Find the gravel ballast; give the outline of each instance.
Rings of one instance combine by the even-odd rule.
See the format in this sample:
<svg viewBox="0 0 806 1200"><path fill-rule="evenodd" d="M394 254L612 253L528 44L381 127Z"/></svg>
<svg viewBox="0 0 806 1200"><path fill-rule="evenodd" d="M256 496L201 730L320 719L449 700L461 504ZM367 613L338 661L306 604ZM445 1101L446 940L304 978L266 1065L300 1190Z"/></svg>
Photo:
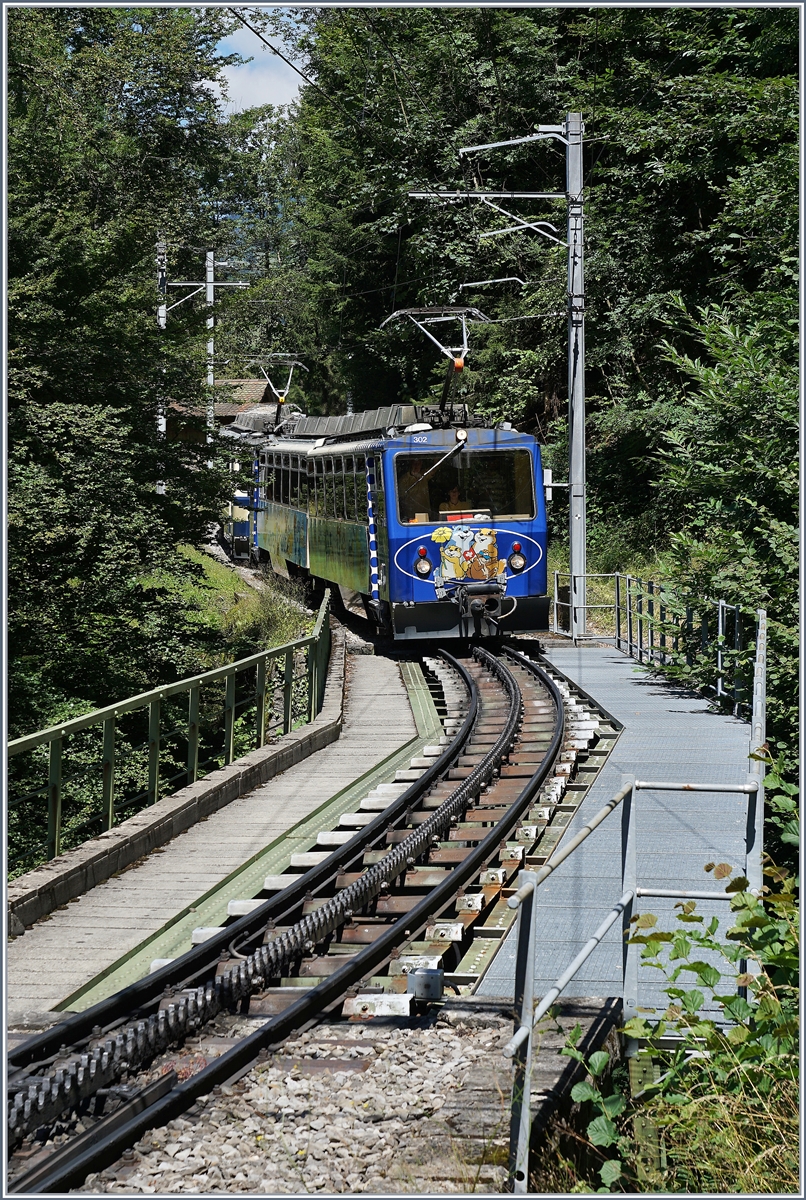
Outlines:
<svg viewBox="0 0 806 1200"><path fill-rule="evenodd" d="M504 1188L508 1121L507 1068L499 1050L511 1034L512 1024L503 1015L489 1014L464 1022L453 1014L426 1027L402 1027L380 1022L324 1024L284 1045L281 1054L270 1056L237 1082L201 1099L187 1116L149 1134L111 1168L88 1178L80 1192L126 1194L268 1194L453 1192L499 1193ZM481 1104L480 1083L489 1101Z"/></svg>

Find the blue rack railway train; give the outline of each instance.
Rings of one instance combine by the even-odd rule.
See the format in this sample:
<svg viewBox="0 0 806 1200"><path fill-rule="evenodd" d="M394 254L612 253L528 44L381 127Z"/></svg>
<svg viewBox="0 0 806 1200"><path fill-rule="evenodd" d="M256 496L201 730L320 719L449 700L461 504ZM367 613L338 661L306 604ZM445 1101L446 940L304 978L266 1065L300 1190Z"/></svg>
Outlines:
<svg viewBox="0 0 806 1200"><path fill-rule="evenodd" d="M394 639L487 637L547 629L546 517L540 449L534 437L517 432L506 422L493 427L463 406L454 406L449 420L438 410L421 405L399 405L342 417L306 417L276 405L260 404L244 412L223 433L249 451L254 461L250 530L253 550L280 575L317 579L361 595L368 615Z"/></svg>

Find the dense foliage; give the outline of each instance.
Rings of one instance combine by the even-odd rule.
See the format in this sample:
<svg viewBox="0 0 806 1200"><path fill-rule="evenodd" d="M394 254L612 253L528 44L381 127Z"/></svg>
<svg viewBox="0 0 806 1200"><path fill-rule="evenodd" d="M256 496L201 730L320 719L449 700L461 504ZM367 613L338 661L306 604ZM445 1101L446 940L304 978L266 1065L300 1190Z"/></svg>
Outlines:
<svg viewBox="0 0 806 1200"><path fill-rule="evenodd" d="M669 1004L660 1018L646 1010L626 1023L625 1032L641 1041L638 1067L646 1063L649 1082L631 1097L623 1067L611 1065L608 1053L599 1050L586 1059L577 1048L581 1028L577 1025L562 1053L585 1064L589 1078L573 1086L572 1097L587 1115L587 1145L571 1147L557 1129L553 1154L542 1156L534 1191L612 1192L789 1193L798 1190L799 921L793 876L767 862L764 904L748 890L744 876L730 878L725 890L731 895L732 920L722 934L718 917L706 922L693 901L680 902L676 930L658 929L655 914L644 913L634 919L633 943L640 945L643 963L664 973ZM704 868L718 880L732 876L731 865L710 863Z"/></svg>
<svg viewBox="0 0 806 1200"><path fill-rule="evenodd" d="M592 570L643 568L677 583L683 596L740 603L749 627L759 606L770 617L769 730L791 766L795 756L797 607L797 20L793 10L710 8L310 10L248 19L291 45L312 82L287 115L268 108L240 117L247 167L234 182L245 231L263 237L269 271L260 288L264 306L251 326L253 341L306 354L305 396L313 411L343 411L348 392L356 409L438 393L445 360L409 323L379 326L395 309L415 304L474 303L497 323L475 326L461 390L475 408L514 419L546 442L558 478L566 466L565 248L532 232L480 237L513 222L481 203L412 199L409 192L479 188L550 191L564 189L564 146L552 140L460 157L460 147L516 137L579 110L585 119L589 541ZM511 201L502 206L563 229L564 202ZM555 551L565 538L567 510L556 492L552 510ZM249 313L232 322L231 347L248 342ZM514 276L527 282L466 288L470 281Z"/></svg>
<svg viewBox="0 0 806 1200"><path fill-rule="evenodd" d="M196 278L202 246L228 247L254 285L224 304L215 347L233 376L258 371L251 356L291 350L306 358L292 397L321 412L435 395L444 373L437 351L408 324L379 325L397 307L471 302L496 322L476 326L461 389L474 406L538 433L559 476L565 464L565 250L533 232L480 237L512 222L482 203L412 199L408 192L475 187L563 191L565 147L553 140L460 157L461 146L516 137L579 110L585 119L589 528L592 566L607 570L648 563L692 593L768 608L771 620L771 730L784 751L793 745L795 632L797 17L791 8L696 8L243 9L252 25L284 43L311 81L288 110L266 106L224 119L209 90L224 62L215 45L236 19L226 9L21 9L10 13L10 484L13 713L20 729L73 695L92 703L182 669L195 652L180 605L140 580L169 559L176 539L196 540L224 496L223 471L202 469L211 451L188 441L159 444L153 423L156 397L202 398L204 308L184 305L161 337L153 323L153 244L166 236L175 273ZM502 206L553 223L563 238L563 201L511 201ZM556 492L552 512L556 546L565 537L565 509ZM525 281L466 288L462 284L505 276Z"/></svg>
<svg viewBox="0 0 806 1200"><path fill-rule="evenodd" d="M155 242L162 237L174 246L180 270L199 272L200 247L218 231L209 189L221 173L226 143L210 86L224 61L214 49L226 26L213 10L82 8L28 8L10 11L8 52L9 492L10 725L20 733L192 670L208 639L185 619L193 609L153 580L154 569L190 572L174 555L177 540L197 541L216 516L228 489L225 464L204 467L211 454L202 442L159 440L156 427L157 401L174 398L191 407L203 398L204 352L202 313L186 306L163 334L156 328Z"/></svg>

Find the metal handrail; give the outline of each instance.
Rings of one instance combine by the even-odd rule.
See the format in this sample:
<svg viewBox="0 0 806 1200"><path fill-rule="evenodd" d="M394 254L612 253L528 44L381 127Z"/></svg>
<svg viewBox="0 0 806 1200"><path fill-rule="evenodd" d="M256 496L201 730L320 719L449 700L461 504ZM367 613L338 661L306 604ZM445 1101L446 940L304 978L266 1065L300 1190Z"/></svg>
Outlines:
<svg viewBox="0 0 806 1200"><path fill-rule="evenodd" d="M63 737L100 723L109 718L115 718L146 707L152 702L187 692L192 688L226 678L250 667L315 643L321 632L321 625L318 617L317 626L313 634L268 650L258 652L248 657L191 677L137 695L38 732L9 741L7 747L8 758L51 741L57 737ZM322 605L323 610L329 602L329 593Z"/></svg>
<svg viewBox="0 0 806 1200"><path fill-rule="evenodd" d="M48 783L35 791L47 793L47 860L56 857L63 849L62 812L63 788L71 780L61 770L67 737L95 727L103 731L101 761L88 769L101 772L101 807L70 831L75 835L91 822L101 821L104 831L113 827L120 807L130 808L139 798L154 803L177 789L169 785L193 784L209 763L199 761L201 726L201 688L221 681L225 683L223 722L223 761L226 766L235 759L235 737L238 715L245 707L256 706L254 740L258 749L274 734L291 732L304 692L305 720L312 721L322 707L330 648L330 590L326 590L311 635L267 649L179 681L150 690L8 743L7 751L9 759L42 746L48 746ZM118 719L138 711L148 715L148 737L137 749L147 753L148 786L123 806L115 798L115 772L125 758L134 757L115 745ZM166 780L160 777L160 756L169 738L179 734L187 739L187 767ZM163 701L184 694L188 696L187 723L163 732ZM238 698L237 675L250 670L255 670L255 689L246 697ZM12 860L19 863L27 857L37 857L38 845ZM267 664L279 664L279 672L267 672ZM273 694L278 697L278 712L274 712ZM34 797L30 789L20 800ZM298 655L306 655L298 670Z"/></svg>
<svg viewBox="0 0 806 1200"><path fill-rule="evenodd" d="M754 814L763 804L763 779L751 777L746 784L700 784L631 780L605 805L561 851L554 851L538 872L520 872L518 890L506 900L509 908L518 910L515 977L515 1004L519 1011L518 1028L501 1052L514 1061L510 1133L510 1173L513 1193L522 1194L528 1192L528 1158L531 1128L531 1102L532 1038L534 1029L569 984L620 916L625 943L622 961L622 1016L625 1021L637 1013L638 965L635 946L628 942L635 901L644 896L667 898L730 901L729 893L638 887L635 812L635 796L639 790L730 793L748 796L745 872L749 880L760 872L760 849L754 839ZM623 810L622 837L622 895L590 938L536 1006L534 1002L535 934L536 928L535 895L539 886L629 795L629 802Z"/></svg>
<svg viewBox="0 0 806 1200"><path fill-rule="evenodd" d="M746 796L745 871L748 892L758 897L762 894L763 876L764 777L765 765L767 620L764 610L758 610L752 696L749 774L745 784L712 784L635 780L628 783L561 849L555 849L538 872L520 872L520 887L507 901L509 908L518 910L514 998L519 1015L518 1027L502 1053L514 1059L510 1128L510 1185L516 1195L528 1192L528 1161L531 1127L530 1101L533 1028L579 971L620 915L624 943L622 961L622 1016L626 1019L636 1013L638 986L638 965L636 947L628 941L635 902L643 896L689 900L730 901L731 894L711 891L645 887L638 886L635 805L636 793L642 790L729 793ZM629 800L622 810L621 862L622 868L622 895L613 908L536 1008L534 1002L535 944L535 899L537 889L629 795ZM741 974L758 972L759 965L749 961L740 965ZM559 573L555 571L555 598Z"/></svg>
<svg viewBox="0 0 806 1200"><path fill-rule="evenodd" d="M731 701L734 715L750 706L750 679L744 683L739 670L741 656L747 651L745 625L750 616L749 610L721 599L701 598L695 607L664 582L645 580L618 572L586 574L585 580L614 580L614 599L607 603L581 604L571 598L570 585L573 581L570 572L554 571L552 633L575 640L608 643L638 661L662 666L693 666L695 654L693 642L699 640L699 654L714 650L716 681L704 685L704 690ZM580 615L590 611L613 611L613 633L579 632ZM764 610L755 610L755 639L757 644L761 623L767 619ZM560 579L569 581L569 599L560 598ZM567 610L569 629L560 628L559 613ZM716 633L712 637L713 621L706 610L716 607ZM732 639L728 636L732 620Z"/></svg>

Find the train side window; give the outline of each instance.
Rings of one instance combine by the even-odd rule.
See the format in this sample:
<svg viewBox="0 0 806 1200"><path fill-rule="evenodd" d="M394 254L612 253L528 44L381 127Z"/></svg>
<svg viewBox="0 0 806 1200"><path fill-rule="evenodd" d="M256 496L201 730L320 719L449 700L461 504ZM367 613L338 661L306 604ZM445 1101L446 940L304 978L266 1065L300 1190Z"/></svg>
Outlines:
<svg viewBox="0 0 806 1200"><path fill-rule="evenodd" d="M323 458L314 458L313 463L313 507L314 515L320 517L325 515L325 485L324 474L325 464Z"/></svg>
<svg viewBox="0 0 806 1200"><path fill-rule="evenodd" d="M343 519L344 515L344 483L343 460L341 457L334 457L333 462L333 472L332 476L333 486L333 514L336 519Z"/></svg>
<svg viewBox="0 0 806 1200"><path fill-rule="evenodd" d="M280 483L280 503L287 506L289 502L290 474L289 463L289 454L283 454L281 458Z"/></svg>
<svg viewBox="0 0 806 1200"><path fill-rule="evenodd" d="M346 518L351 521L356 521L357 517L356 512L356 484L355 461L354 455L345 456L344 464L345 510Z"/></svg>
<svg viewBox="0 0 806 1200"><path fill-rule="evenodd" d="M356 520L360 523L365 525L368 521L367 488L367 483L365 457L362 454L356 457L356 473L355 477L356 485Z"/></svg>
<svg viewBox="0 0 806 1200"><path fill-rule="evenodd" d="M279 501L278 470L277 464L278 460L278 455L271 455L268 459L268 463L270 467L270 474L269 493L272 500L275 503Z"/></svg>
<svg viewBox="0 0 806 1200"><path fill-rule="evenodd" d="M312 512L313 482L313 463L305 457L300 457L300 474L299 478L300 482L299 506L304 512Z"/></svg>
<svg viewBox="0 0 806 1200"><path fill-rule="evenodd" d="M300 479L299 470L299 460L298 456L294 455L290 457L290 479L289 502L291 507L298 508L299 504Z"/></svg>
<svg viewBox="0 0 806 1200"><path fill-rule="evenodd" d="M380 456L375 456L374 463L375 487L373 494L373 507L376 524L381 525L386 525L385 498L385 494L383 470L383 463Z"/></svg>

